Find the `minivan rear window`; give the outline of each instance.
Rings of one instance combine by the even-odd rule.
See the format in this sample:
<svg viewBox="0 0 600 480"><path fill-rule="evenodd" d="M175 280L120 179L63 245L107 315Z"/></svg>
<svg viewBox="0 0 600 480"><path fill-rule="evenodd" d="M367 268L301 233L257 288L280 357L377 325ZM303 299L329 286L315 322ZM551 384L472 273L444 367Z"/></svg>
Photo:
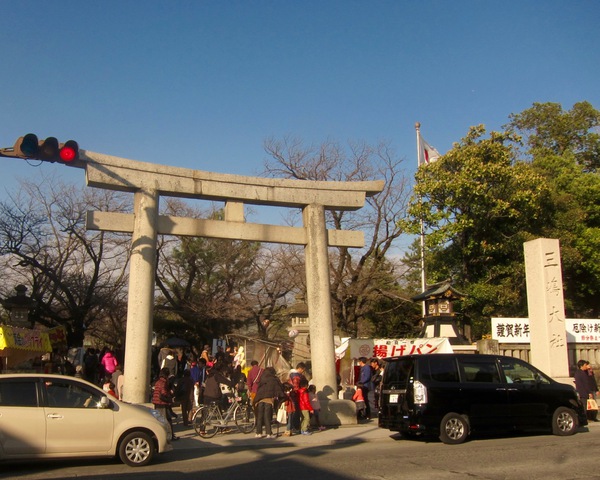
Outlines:
<svg viewBox="0 0 600 480"><path fill-rule="evenodd" d="M410 358L401 358L396 361L390 361L386 363L384 374L384 382L388 388L406 388L410 377L412 376L412 372L413 360Z"/></svg>

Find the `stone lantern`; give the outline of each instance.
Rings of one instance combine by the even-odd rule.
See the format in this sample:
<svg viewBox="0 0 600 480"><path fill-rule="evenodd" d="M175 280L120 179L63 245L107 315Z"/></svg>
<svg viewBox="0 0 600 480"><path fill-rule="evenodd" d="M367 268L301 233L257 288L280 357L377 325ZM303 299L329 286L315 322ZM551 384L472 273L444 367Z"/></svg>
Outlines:
<svg viewBox="0 0 600 480"><path fill-rule="evenodd" d="M299 362L311 361L310 348L310 339L309 334L310 322L308 312L308 307L305 301L304 295L297 295L294 303L288 308L288 314L291 318L291 326L289 332L289 337L293 340L294 344L292 359L293 367Z"/></svg>
<svg viewBox="0 0 600 480"><path fill-rule="evenodd" d="M423 328L419 336L420 338L443 337L447 337L452 345L466 345L470 344L470 325L466 324L459 326L458 321L458 316L454 309L453 303L458 300L466 296L453 288L450 281L445 281L429 286L426 291L413 297L412 300L416 302L425 302L425 315L423 318L424 323Z"/></svg>
<svg viewBox="0 0 600 480"><path fill-rule="evenodd" d="M2 302L3 307L10 313L10 325L13 326L27 328L34 328L35 320L29 318L29 314L34 307L36 302L30 297L26 296L27 288L25 285L20 284L15 287L16 295L5 299Z"/></svg>

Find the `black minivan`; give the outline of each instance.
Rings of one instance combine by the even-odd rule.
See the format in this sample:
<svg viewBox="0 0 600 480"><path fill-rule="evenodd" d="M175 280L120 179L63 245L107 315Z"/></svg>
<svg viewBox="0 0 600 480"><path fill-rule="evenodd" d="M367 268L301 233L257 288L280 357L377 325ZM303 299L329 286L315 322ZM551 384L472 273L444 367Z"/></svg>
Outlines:
<svg viewBox="0 0 600 480"><path fill-rule="evenodd" d="M534 430L545 431L564 436L574 434L580 426L587 425L586 412L573 386L556 382L528 363L519 359L497 355L469 354L427 354L386 358L380 396L379 426L411 436L421 434L438 436L446 444L458 444L464 442L471 432L488 432Z"/></svg>

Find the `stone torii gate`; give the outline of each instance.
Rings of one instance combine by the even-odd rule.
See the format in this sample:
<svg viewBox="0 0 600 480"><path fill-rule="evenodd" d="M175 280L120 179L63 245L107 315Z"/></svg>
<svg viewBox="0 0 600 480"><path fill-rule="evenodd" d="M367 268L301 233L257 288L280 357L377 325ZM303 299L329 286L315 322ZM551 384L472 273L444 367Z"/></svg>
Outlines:
<svg viewBox="0 0 600 480"><path fill-rule="evenodd" d="M272 179L216 173L152 164L80 150L80 159L72 166L85 169L87 186L134 193L134 213L88 212L87 229L132 233L132 243L125 352L125 379L124 400L133 403L146 403L149 395L150 363L154 297L157 238L159 234L182 235L304 245L308 304L314 382L320 388L319 395L325 401L336 399L337 393L328 254L329 246L364 247L364 232L326 229L325 210L357 210L363 207L366 197L383 191L384 181L336 182ZM160 195L225 202L225 219L221 221L158 215ZM302 209L303 227L292 227L245 223L244 204L279 206Z"/></svg>

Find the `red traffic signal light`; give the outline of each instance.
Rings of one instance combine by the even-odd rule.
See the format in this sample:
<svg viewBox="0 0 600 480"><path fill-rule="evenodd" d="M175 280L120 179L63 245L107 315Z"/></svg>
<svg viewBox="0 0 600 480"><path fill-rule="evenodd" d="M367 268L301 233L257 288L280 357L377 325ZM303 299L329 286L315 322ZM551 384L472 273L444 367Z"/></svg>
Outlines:
<svg viewBox="0 0 600 480"><path fill-rule="evenodd" d="M77 142L70 140L63 144L59 144L58 140L54 137L48 137L45 141L40 141L36 135L30 133L18 139L13 148L13 156L24 158L29 158L52 162L69 163L79 159L79 150Z"/></svg>
<svg viewBox="0 0 600 480"><path fill-rule="evenodd" d="M72 140L69 140L60 148L59 155L63 162L70 162L78 159L78 143Z"/></svg>

